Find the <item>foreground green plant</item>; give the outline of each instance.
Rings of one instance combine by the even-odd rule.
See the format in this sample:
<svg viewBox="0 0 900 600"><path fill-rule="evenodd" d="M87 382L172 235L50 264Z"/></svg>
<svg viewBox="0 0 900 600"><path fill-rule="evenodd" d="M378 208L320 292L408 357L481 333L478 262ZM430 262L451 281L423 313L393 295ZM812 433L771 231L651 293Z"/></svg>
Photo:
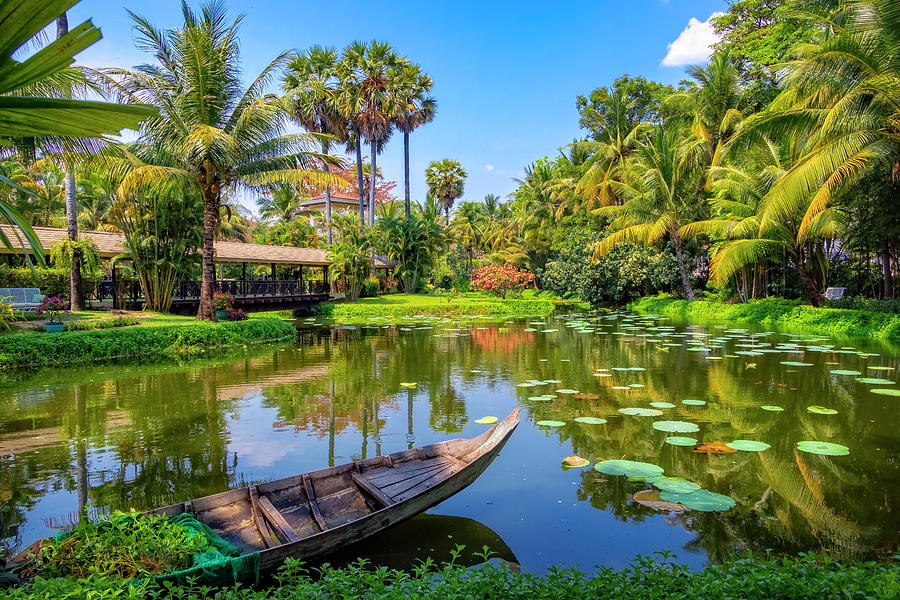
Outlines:
<svg viewBox="0 0 900 600"><path fill-rule="evenodd" d="M374 568L363 560L343 568L324 566L310 571L297 561L288 560L275 575L276 587L261 590L239 587L217 591L210 588L167 586L169 598L184 599L213 598L217 600L291 600L332 598L407 599L535 598L596 599L674 599L717 600L723 598L817 600L881 599L896 598L900 591L899 568L871 562L843 564L809 555L791 558L761 560L751 556L693 571L688 567L670 562L671 555L664 551L658 558L639 557L622 571L600 566L592 576L574 569L552 568L544 575L511 572L507 567L492 563L472 569L454 564L464 548L458 547L450 562L439 565L428 559L410 571ZM37 581L29 587L11 590L0 596L14 600L39 600L64 597L79 598L141 598L160 593L147 584L115 588L106 580L94 578L80 582L56 579ZM486 548L477 555L487 560L491 553Z"/></svg>

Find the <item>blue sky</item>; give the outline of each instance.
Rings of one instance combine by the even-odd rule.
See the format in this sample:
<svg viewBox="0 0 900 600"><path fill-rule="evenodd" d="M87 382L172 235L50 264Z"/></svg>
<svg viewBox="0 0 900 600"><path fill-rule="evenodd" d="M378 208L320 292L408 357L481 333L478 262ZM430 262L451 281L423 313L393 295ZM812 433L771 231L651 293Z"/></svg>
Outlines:
<svg viewBox="0 0 900 600"><path fill-rule="evenodd" d="M411 136L411 171L413 200L425 198L424 170L430 161L445 158L460 160L469 174L463 200L479 200L488 192L504 196L514 190L524 166L581 136L574 97L610 83L623 74L640 75L670 84L684 78L684 67L704 60L711 34L706 23L711 14L728 8L724 0L608 0L551 2L493 0L444 2L323 2L258 0L246 2L227 1L234 15L245 13L241 38L245 74L249 79L281 51L319 43L340 48L354 40L384 39L432 75L438 108L436 120ZM69 12L70 26L91 17L105 38L80 55L80 62L92 66L129 66L149 60L135 48L127 8L149 18L158 27L176 26L180 16L180 0L83 0ZM402 197L402 138L396 135L378 161L386 177L400 182L397 189Z"/></svg>

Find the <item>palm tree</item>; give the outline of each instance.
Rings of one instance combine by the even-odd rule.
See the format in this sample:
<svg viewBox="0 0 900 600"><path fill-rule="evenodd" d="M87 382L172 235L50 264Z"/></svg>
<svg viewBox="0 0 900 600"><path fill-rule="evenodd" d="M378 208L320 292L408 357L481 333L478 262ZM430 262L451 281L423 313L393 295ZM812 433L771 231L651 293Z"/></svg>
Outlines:
<svg viewBox="0 0 900 600"><path fill-rule="evenodd" d="M433 85L431 77L424 73L418 65L407 64L402 67L393 71L393 76L388 85L391 90L390 99L392 119L397 128L403 133L404 149L404 191L405 217L409 221L411 213L410 207L409 136L416 128L433 120L436 112L436 102L434 98L428 95Z"/></svg>
<svg viewBox="0 0 900 600"><path fill-rule="evenodd" d="M668 236L674 248L685 298L692 300L696 299L685 266L680 228L698 217L699 204L698 199L702 176L701 149L697 141L685 137L679 123L669 121L655 127L639 146L632 162L622 174L622 182L613 182L615 191L627 199L622 205L601 207L593 212L598 215L614 217L609 227L614 231L595 246L595 256L605 254L619 243L632 242L650 245Z"/></svg>
<svg viewBox="0 0 900 600"><path fill-rule="evenodd" d="M343 114L354 121L356 125L350 128L370 144L370 163L374 173L377 168L377 154L392 134L392 124L390 118L391 99L387 81L393 76L393 70L401 67L407 62L398 56L388 43L373 40L370 45L363 42L353 42L344 51L341 66L341 81L340 104ZM369 195L369 223L374 224L375 191L372 185ZM357 165L361 170L361 162L358 156Z"/></svg>
<svg viewBox="0 0 900 600"><path fill-rule="evenodd" d="M419 281L432 270L437 255L443 247L445 238L442 228L433 220L414 214L408 219L392 215L382 216L376 225L376 235L378 250L390 259L397 262L396 272L403 292L414 293L418 287Z"/></svg>
<svg viewBox="0 0 900 600"><path fill-rule="evenodd" d="M295 54L288 63L282 86L287 92L291 102L293 118L309 132L322 134L321 147L323 154L329 154L333 142L342 142L347 140L347 123L341 112L338 97L340 86L338 52L333 48L314 45L305 52ZM325 185L327 237L329 246L333 241L331 195L331 186ZM322 161L322 167L325 172L329 171L328 161Z"/></svg>
<svg viewBox="0 0 900 600"><path fill-rule="evenodd" d="M320 140L306 133L284 134L289 102L263 93L266 83L288 58L287 52L278 56L244 89L241 84L239 45L237 35L242 15L229 24L224 3L214 0L203 5L198 16L182 1L183 25L163 32L132 12L138 46L152 53L158 64L141 66L134 71L111 69L107 72L118 80L115 87L125 97L139 99L158 108L160 114L142 123L138 145L123 156L118 165L126 171L119 189L120 196L163 188L193 188L201 199L204 213L200 299L197 319L215 320L213 297L215 277L213 244L220 217L219 211L223 198L238 187L257 189L274 184L340 185L340 180L315 168L321 160L333 160L313 151Z"/></svg>
<svg viewBox="0 0 900 600"><path fill-rule="evenodd" d="M431 195L439 199L446 214L447 221L449 224L449 213L455 201L463 195L465 180L467 173L459 161L445 159L431 162L425 172L427 186Z"/></svg>
<svg viewBox="0 0 900 600"><path fill-rule="evenodd" d="M797 59L785 66L784 90L769 110L749 118L745 132L762 131L777 139L781 134L802 135L812 128L813 133L806 152L769 192L771 200L767 205L767 218L788 217L805 204L806 210L798 232L801 236L812 226L816 216L826 210L835 193L865 170L874 167L895 175L900 171L900 61L900 37L897 33L900 20L900 5L894 0L821 0L805 4L801 16L821 24L818 41L797 47Z"/></svg>
<svg viewBox="0 0 900 600"><path fill-rule="evenodd" d="M45 0L38 8L27 2L8 3L4 6L3 27L0 36L0 114L0 137L32 140L37 137L66 138L87 138L120 133L123 128L136 128L141 121L155 112L151 107L43 97L59 87L55 84L63 80L72 81L66 69L74 63L74 56L100 39L100 31L88 20L69 32L65 14L78 0ZM42 248L35 234L23 217L13 206L0 200L0 218L15 226L25 238L20 245L28 244L39 260L43 260ZM11 56L16 50L36 38L44 28L59 18L57 40L20 62ZM5 232L0 231L0 241L11 250L12 244ZM15 186L12 181L0 175L0 182Z"/></svg>
<svg viewBox="0 0 900 600"><path fill-rule="evenodd" d="M273 220L290 221L296 216L304 198L297 192L295 187L287 184L271 185L256 201L260 217L265 220Z"/></svg>
<svg viewBox="0 0 900 600"><path fill-rule="evenodd" d="M371 262L369 257L371 245L371 230L361 225L348 215L342 215L335 221L339 231L339 241L332 246L328 254L328 258L331 262L331 274L333 279L343 280L346 297L351 301L356 300L361 292L363 283L370 273L371 267Z"/></svg>

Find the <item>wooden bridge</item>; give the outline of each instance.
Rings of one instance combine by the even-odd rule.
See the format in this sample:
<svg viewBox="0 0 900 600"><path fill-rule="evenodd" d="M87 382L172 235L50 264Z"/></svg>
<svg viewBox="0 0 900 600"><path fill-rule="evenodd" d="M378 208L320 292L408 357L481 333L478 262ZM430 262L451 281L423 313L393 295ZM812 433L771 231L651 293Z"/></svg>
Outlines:
<svg viewBox="0 0 900 600"><path fill-rule="evenodd" d="M216 241L215 246L215 263L222 276L215 283L215 290L234 295L235 307L248 311L277 310L310 307L331 297L328 271L331 263L324 249L289 247L224 241ZM81 231L78 236L93 239L104 265L107 277L100 282L90 300L101 302L112 301L114 308L141 308L144 302L138 284L127 285L119 279L117 266L110 259L125 253L124 236L117 232ZM200 281L176 281L174 299L171 310L175 314L195 314L199 303ZM68 239L66 229L35 227L35 232L46 251L55 243ZM19 247L11 250L0 244L0 256L5 254L10 264L23 264L23 252ZM225 265L241 265L240 276L233 278L224 277ZM376 257L375 268L382 271L392 269L392 265ZM17 239L10 225L0 225L12 241ZM267 267L265 275L258 275L260 265ZM256 267L257 274L248 271L248 266Z"/></svg>

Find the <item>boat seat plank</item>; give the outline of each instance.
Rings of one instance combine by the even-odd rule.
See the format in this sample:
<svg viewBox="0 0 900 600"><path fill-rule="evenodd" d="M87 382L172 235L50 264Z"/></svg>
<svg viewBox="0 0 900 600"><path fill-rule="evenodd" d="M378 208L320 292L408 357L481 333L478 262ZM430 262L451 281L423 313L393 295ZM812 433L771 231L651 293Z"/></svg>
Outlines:
<svg viewBox="0 0 900 600"><path fill-rule="evenodd" d="M253 519L262 540L268 549L280 544L273 538L264 520L260 515L258 496L256 485L248 487L251 502Z"/></svg>
<svg viewBox="0 0 900 600"><path fill-rule="evenodd" d="M465 468L466 464L461 462L441 472L419 480L416 485L409 487L402 491L391 494L392 499L396 502L402 502L419 494L449 479Z"/></svg>
<svg viewBox="0 0 900 600"><path fill-rule="evenodd" d="M351 478L357 486L376 500L384 507L390 506L393 502L392 499L382 492L379 488L372 484L363 477L355 473L351 473Z"/></svg>
<svg viewBox="0 0 900 600"><path fill-rule="evenodd" d="M322 515L317 503L315 494L311 480L308 474L303 474L303 480L304 488L307 496L307 500L311 512L315 520L321 531L326 531L328 527Z"/></svg>
<svg viewBox="0 0 900 600"><path fill-rule="evenodd" d="M302 539L292 528L281 513L278 511L267 497L263 496L258 498L259 507L267 519L275 527L277 535L289 542L298 541Z"/></svg>

